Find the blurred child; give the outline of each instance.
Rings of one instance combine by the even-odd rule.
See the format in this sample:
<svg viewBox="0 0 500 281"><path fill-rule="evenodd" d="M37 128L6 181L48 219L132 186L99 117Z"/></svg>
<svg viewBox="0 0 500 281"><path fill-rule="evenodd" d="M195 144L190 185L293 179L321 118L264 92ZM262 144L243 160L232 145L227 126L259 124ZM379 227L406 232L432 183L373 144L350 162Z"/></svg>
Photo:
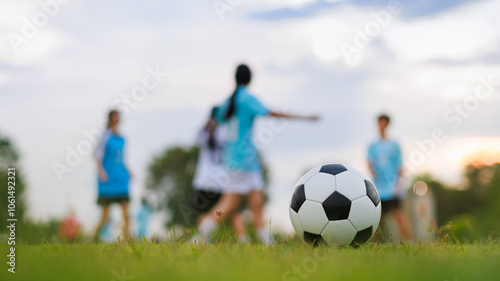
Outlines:
<svg viewBox="0 0 500 281"><path fill-rule="evenodd" d="M216 110L215 106L211 111L211 115L205 126L200 133L198 137L198 144L200 149L193 185L195 189L195 194L193 200L193 208L199 212L201 220L201 215L206 213L212 209L220 199L224 188L227 184L228 178L223 159L223 153L226 142L226 132L225 127L218 125L215 119ZM242 216L238 214L232 217L232 221L234 229L240 241L247 243L248 239L246 232L246 227Z"/></svg>
<svg viewBox="0 0 500 281"><path fill-rule="evenodd" d="M259 100L249 93L247 87L251 80L251 71L247 65L238 65L235 76L236 88L233 93L221 106L217 111L217 119L228 127L227 140L227 145L224 151L224 162L228 177L228 184L224 189L222 197L207 215L202 218L198 228L199 239L203 242L208 242L220 223L232 215L239 207L244 199L253 215L253 223L260 241L267 245L272 244L272 239L269 226L266 226L263 220L263 214L264 198L262 190L264 183L262 175L262 170L252 138L252 133L254 121L257 116L270 116L282 118L293 118L309 120L317 120L316 116L309 116L305 117L274 112L265 107Z"/></svg>
<svg viewBox="0 0 500 281"><path fill-rule="evenodd" d="M151 216L153 213L153 209L147 201L146 198L143 198L141 204L140 210L137 214L138 230L138 238L140 239L145 238L147 234L149 221Z"/></svg>
<svg viewBox="0 0 500 281"><path fill-rule="evenodd" d="M111 110L108 115L108 121L107 128L100 142L97 146L94 156L95 156L98 169L98 198L97 203L102 207L102 216L95 232L94 238L97 242L99 238L99 233L101 229L108 220L109 212L111 204L120 204L122 210L124 222L123 231L123 236L126 241L130 238L129 229L129 186L130 174L124 162L125 139L118 133L118 125L120 121L120 116L119 112L115 110Z"/></svg>
<svg viewBox="0 0 500 281"><path fill-rule="evenodd" d="M61 222L59 234L61 238L65 241L73 241L77 239L80 235L81 231L80 230L80 224L73 211L69 215L64 218Z"/></svg>
<svg viewBox="0 0 500 281"><path fill-rule="evenodd" d="M412 238L409 221L401 206L401 189L400 178L402 175L402 158L400 146L396 141L387 138L387 128L390 122L390 117L386 115L380 115L378 118L378 123L380 135L380 139L374 142L369 146L368 153L368 161L369 167L374 179L374 183L379 193L382 204L382 217L389 216L395 220L404 239L411 240Z"/></svg>

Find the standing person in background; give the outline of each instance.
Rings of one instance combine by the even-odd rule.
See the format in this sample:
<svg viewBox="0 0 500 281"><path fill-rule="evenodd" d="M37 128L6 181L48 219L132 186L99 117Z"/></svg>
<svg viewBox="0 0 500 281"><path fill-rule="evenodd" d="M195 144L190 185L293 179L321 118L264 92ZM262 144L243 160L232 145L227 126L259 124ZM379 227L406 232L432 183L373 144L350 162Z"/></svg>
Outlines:
<svg viewBox="0 0 500 281"><path fill-rule="evenodd" d="M146 238L148 231L148 227L150 218L153 213L153 209L149 203L148 202L146 198L143 198L141 204L140 210L137 214L138 232L138 238L141 239L146 239Z"/></svg>
<svg viewBox="0 0 500 281"><path fill-rule="evenodd" d="M272 243L270 227L265 225L263 218L264 196L262 190L264 184L261 165L258 158L257 151L252 140L254 119L258 116L269 116L283 118L292 118L308 120L317 120L315 116L305 117L274 112L265 107L260 101L249 93L247 87L251 80L251 71L247 65L238 65L235 76L236 88L232 94L217 111L217 119L225 124L228 128L227 143L224 153L224 161L229 180L222 197L206 216L202 218L198 228L199 239L203 242L209 242L220 223L230 217L240 206L244 199L253 215L253 224L257 232L257 236L264 244L268 245Z"/></svg>
<svg viewBox="0 0 500 281"><path fill-rule="evenodd" d="M97 203L102 207L102 216L95 232L94 238L97 242L99 239L99 232L108 220L110 205L116 203L121 205L124 222L123 231L123 235L126 241L130 238L129 229L129 186L130 174L124 162L125 139L118 133L118 125L120 121L120 116L119 112L115 110L111 110L108 115L108 119L107 128L99 144L98 144L94 155L95 157L98 169L98 198Z"/></svg>
<svg viewBox="0 0 500 281"><path fill-rule="evenodd" d="M390 117L382 113L378 118L378 123L380 135L380 139L374 142L369 146L368 153L368 164L374 179L374 183L379 193L382 204L382 216L391 216L395 220L400 232L405 240L411 240L412 238L409 221L401 206L401 188L400 179L402 175L402 156L399 144L393 140L387 138L387 128L390 122Z"/></svg>
<svg viewBox="0 0 500 281"><path fill-rule="evenodd" d="M224 188L227 184L227 174L225 166L223 162L223 153L226 142L226 136L227 132L223 126L218 126L216 119L216 107L213 107L210 117L205 126L198 135L198 145L200 149L195 175L193 181L195 192L193 200L193 208L198 211L200 215L199 219L216 205L220 198ZM242 216L239 214L232 217L233 227L239 240L245 243L249 243L246 231L246 227Z"/></svg>
<svg viewBox="0 0 500 281"><path fill-rule="evenodd" d="M73 210L61 221L59 235L63 240L64 241L74 241L78 239L80 237L81 233L81 226Z"/></svg>

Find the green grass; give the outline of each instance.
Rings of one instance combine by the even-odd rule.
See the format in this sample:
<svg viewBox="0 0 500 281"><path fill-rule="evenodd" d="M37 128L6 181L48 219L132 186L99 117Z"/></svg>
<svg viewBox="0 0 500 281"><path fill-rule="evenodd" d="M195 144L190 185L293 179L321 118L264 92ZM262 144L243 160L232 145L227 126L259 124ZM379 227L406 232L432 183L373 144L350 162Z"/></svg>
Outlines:
<svg viewBox="0 0 500 281"><path fill-rule="evenodd" d="M130 280L283 280L427 280L451 281L474 280L500 280L500 246L496 243L470 244L463 245L440 243L430 245L368 244L358 248L329 248L325 246L313 248L302 242L291 242L268 248L260 245L241 245L226 243L204 246L179 243L166 243L154 244L143 242L132 244L54 244L18 245L16 255L17 261L15 274L7 272L7 264L3 262L0 280L107 280L121 281ZM7 253L7 246L3 244L0 248L4 261Z"/></svg>

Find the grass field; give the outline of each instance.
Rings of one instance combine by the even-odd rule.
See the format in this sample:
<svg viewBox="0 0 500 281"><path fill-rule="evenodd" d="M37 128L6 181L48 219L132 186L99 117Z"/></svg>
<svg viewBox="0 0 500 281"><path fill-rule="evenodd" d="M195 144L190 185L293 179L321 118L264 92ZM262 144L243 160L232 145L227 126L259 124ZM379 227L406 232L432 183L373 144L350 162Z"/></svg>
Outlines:
<svg viewBox="0 0 500 281"><path fill-rule="evenodd" d="M154 244L144 242L132 244L59 244L17 245L16 274L9 273L4 262L0 280L108 280L112 281L137 280L320 280L446 280L500 280L500 247L497 243L460 245L443 243L430 245L378 244L368 244L358 248L329 248L325 246L313 248L302 242L284 243L270 248L258 245L220 244L201 246L178 243L166 243ZM2 253L7 253L7 246L1 246Z"/></svg>

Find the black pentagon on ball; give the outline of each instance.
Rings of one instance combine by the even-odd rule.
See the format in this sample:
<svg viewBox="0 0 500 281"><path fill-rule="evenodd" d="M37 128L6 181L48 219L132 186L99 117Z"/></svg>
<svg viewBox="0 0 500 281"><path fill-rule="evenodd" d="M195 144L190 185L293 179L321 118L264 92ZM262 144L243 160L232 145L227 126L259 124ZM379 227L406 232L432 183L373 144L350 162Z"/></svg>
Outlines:
<svg viewBox="0 0 500 281"><path fill-rule="evenodd" d="M372 235L372 226L369 227L360 231L359 230L351 243L351 246L356 246L361 245L365 243L369 240Z"/></svg>
<svg viewBox="0 0 500 281"><path fill-rule="evenodd" d="M296 212L298 212L300 208L305 201L306 200L304 186L303 184L296 187L293 193L291 203L291 208Z"/></svg>
<svg viewBox="0 0 500 281"><path fill-rule="evenodd" d="M375 187L370 181L366 180L365 179L366 193L367 195L376 207L380 202L380 198L377 192Z"/></svg>
<svg viewBox="0 0 500 281"><path fill-rule="evenodd" d="M347 171L347 168L344 166L340 164L328 164L322 166L319 172L326 173L333 175L336 175L345 171Z"/></svg>
<svg viewBox="0 0 500 281"><path fill-rule="evenodd" d="M304 239L307 243L312 244L314 245L312 246L319 246L319 245L324 243L324 241L321 236L321 235L310 233L305 231L304 234Z"/></svg>
<svg viewBox="0 0 500 281"><path fill-rule="evenodd" d="M336 191L330 195L322 204L324 209L327 216L330 221L347 219L349 215L351 207L351 201L347 197Z"/></svg>

